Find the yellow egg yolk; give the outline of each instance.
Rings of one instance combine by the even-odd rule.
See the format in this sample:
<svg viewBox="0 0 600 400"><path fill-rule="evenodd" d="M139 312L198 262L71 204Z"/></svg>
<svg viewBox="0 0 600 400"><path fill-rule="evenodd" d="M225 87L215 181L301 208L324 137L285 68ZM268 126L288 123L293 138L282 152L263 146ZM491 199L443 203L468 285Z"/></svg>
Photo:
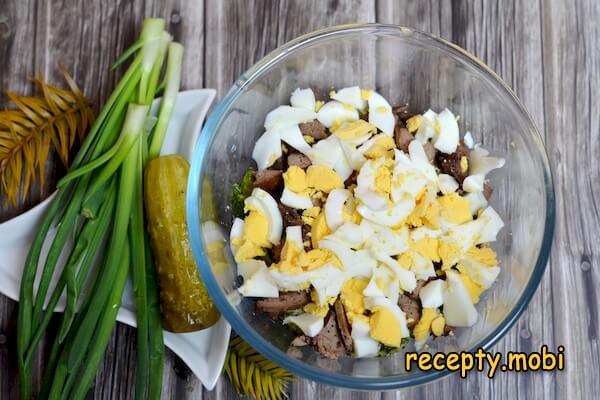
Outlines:
<svg viewBox="0 0 600 400"><path fill-rule="evenodd" d="M312 302L307 304L303 307L303 310L307 313L317 316L321 317L325 317L327 314L329 310L329 304L324 304L322 307L321 305L317 303Z"/></svg>
<svg viewBox="0 0 600 400"><path fill-rule="evenodd" d="M380 193L385 195L389 195L391 188L391 180L392 176L390 170L386 166L382 166L377 169L374 181L374 188L375 192Z"/></svg>
<svg viewBox="0 0 600 400"><path fill-rule="evenodd" d="M360 93L363 100L369 100L372 94L372 91L370 90L365 89L361 89Z"/></svg>
<svg viewBox="0 0 600 400"><path fill-rule="evenodd" d="M302 215L302 219L305 224L312 226L315 220L319 215L321 211L321 208L317 206L306 209L306 210L303 211Z"/></svg>
<svg viewBox="0 0 600 400"><path fill-rule="evenodd" d="M328 193L337 188L343 188L344 186L342 181L338 174L329 167L316 165L312 165L308 167L306 174L308 186L322 192Z"/></svg>
<svg viewBox="0 0 600 400"><path fill-rule="evenodd" d="M409 271L414 262L412 257L409 252L405 252L401 254L398 257L397 261L400 266L401 267Z"/></svg>
<svg viewBox="0 0 600 400"><path fill-rule="evenodd" d="M374 339L387 346L394 347L400 347L401 343L401 328L399 322L391 311L384 307L377 306L372 309L373 313L370 318L369 322L370 328L370 336Z"/></svg>
<svg viewBox="0 0 600 400"><path fill-rule="evenodd" d="M224 242L220 240L211 243L206 246L206 253L207 257L210 261L212 270L216 272L222 272L228 269L228 263L226 259L223 251L224 247Z"/></svg>
<svg viewBox="0 0 600 400"><path fill-rule="evenodd" d="M327 264L332 264L338 267L341 267L341 263L337 257L334 253L326 249L314 249L307 252L303 253L298 257L298 263L303 269L308 270L312 270L323 266Z"/></svg>
<svg viewBox="0 0 600 400"><path fill-rule="evenodd" d="M293 192L298 193L304 193L308 187L307 178L305 171L297 166L294 165L289 167L283 175L284 183L285 187Z"/></svg>
<svg viewBox="0 0 600 400"><path fill-rule="evenodd" d="M318 248L318 243L322 238L331 233L331 231L327 223L325 213L321 212L315 219L311 227L311 237L312 245L314 249Z"/></svg>
<svg viewBox="0 0 600 400"><path fill-rule="evenodd" d="M240 262L265 255L265 252L263 248L270 248L271 244L268 239L269 225L267 218L259 211L254 209L251 209L248 216L245 218L242 236L240 240L241 244L238 249L235 255L235 261Z"/></svg>
<svg viewBox="0 0 600 400"><path fill-rule="evenodd" d="M485 265L492 266L497 266L498 262L496 254L494 250L490 248L484 247L480 248L475 246L468 250L466 254L470 257Z"/></svg>
<svg viewBox="0 0 600 400"><path fill-rule="evenodd" d="M422 116L420 115L415 115L407 120L406 123L407 129L411 132L416 132L420 126L422 121Z"/></svg>
<svg viewBox="0 0 600 400"><path fill-rule="evenodd" d="M340 295L340 299L344 307L347 315L362 315L365 311L363 291L369 283L368 279L362 278L352 278L346 282L342 288Z"/></svg>
<svg viewBox="0 0 600 400"><path fill-rule="evenodd" d="M425 237L420 240L415 242L411 240L410 243L410 248L418 253L424 257L436 262L440 262L439 250L439 246L440 242L437 238Z"/></svg>
<svg viewBox="0 0 600 400"><path fill-rule="evenodd" d="M359 120L349 123L335 130L334 135L343 140L349 140L359 138L367 134L376 132L376 127L365 120L359 119Z"/></svg>
<svg viewBox="0 0 600 400"><path fill-rule="evenodd" d="M271 245L268 239L269 225L267 218L260 212L256 210L251 210L249 214L245 219L242 237L242 241L250 241L262 247L270 247Z"/></svg>
<svg viewBox="0 0 600 400"><path fill-rule="evenodd" d="M414 328L412 333L416 341L420 341L425 340L429 336L429 332L431 328L433 320L438 317L439 313L437 308L424 308L421 316L418 322Z"/></svg>
<svg viewBox="0 0 600 400"><path fill-rule="evenodd" d="M484 289L472 280L468 275L464 273L460 273L459 275L462 282L469 294L472 303L476 305L479 301L480 295L483 293ZM459 270L462 269L459 265Z"/></svg>
<svg viewBox="0 0 600 400"><path fill-rule="evenodd" d="M431 329L432 333L436 336L442 336L444 332L445 324L445 318L442 316L438 316L432 321L431 325Z"/></svg>
<svg viewBox="0 0 600 400"><path fill-rule="evenodd" d="M290 274L298 274L304 272L299 263L299 258L305 252L293 241L287 240L282 249L279 263L272 266L282 272Z"/></svg>
<svg viewBox="0 0 600 400"><path fill-rule="evenodd" d="M386 136L379 137L369 148L364 154L365 157L371 159L376 159L382 157L393 158L393 150L395 147L395 143L393 138L389 136L385 135Z"/></svg>
<svg viewBox="0 0 600 400"><path fill-rule="evenodd" d="M463 252L461 247L455 243L443 240L441 240L439 244L439 255L443 264L443 269L451 268L458 260L462 255Z"/></svg>
<svg viewBox="0 0 600 400"><path fill-rule="evenodd" d="M459 224L469 221L472 219L471 211L468 200L454 192L439 197L438 202L441 208L441 216L448 221L452 223Z"/></svg>
<svg viewBox="0 0 600 400"><path fill-rule="evenodd" d="M464 174L466 174L468 170L469 165L468 160L466 156L462 156L460 160L460 164L461 172Z"/></svg>
<svg viewBox="0 0 600 400"><path fill-rule="evenodd" d="M427 196L421 194L421 198L417 202L415 208L411 214L406 218L405 222L412 227L420 227L424 225L431 229L439 229L440 227L439 217L440 213L440 207L438 203L433 201L430 201Z"/></svg>
<svg viewBox="0 0 600 400"><path fill-rule="evenodd" d="M319 100L315 102L315 112L318 112L325 103L324 101L320 100Z"/></svg>
<svg viewBox="0 0 600 400"><path fill-rule="evenodd" d="M312 136L307 135L303 135L304 140L309 144L314 144L315 142L315 138Z"/></svg>

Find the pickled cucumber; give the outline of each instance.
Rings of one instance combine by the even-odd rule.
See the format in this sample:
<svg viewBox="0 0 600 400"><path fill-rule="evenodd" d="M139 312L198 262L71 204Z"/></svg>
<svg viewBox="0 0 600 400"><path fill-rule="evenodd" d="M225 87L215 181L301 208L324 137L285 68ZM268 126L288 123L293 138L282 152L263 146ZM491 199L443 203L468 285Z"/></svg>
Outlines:
<svg viewBox="0 0 600 400"><path fill-rule="evenodd" d="M191 252L186 221L185 198L189 165L183 158L177 155L168 155L151 160L147 165L145 173L145 203L150 235L160 289L160 298L164 329L173 332L189 332L204 329L216 323L220 316L201 279Z"/></svg>

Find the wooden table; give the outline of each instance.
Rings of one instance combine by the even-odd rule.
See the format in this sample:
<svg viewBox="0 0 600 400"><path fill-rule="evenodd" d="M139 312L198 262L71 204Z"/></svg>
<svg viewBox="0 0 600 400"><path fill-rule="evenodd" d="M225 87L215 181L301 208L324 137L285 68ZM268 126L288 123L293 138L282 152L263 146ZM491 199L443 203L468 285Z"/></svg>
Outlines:
<svg viewBox="0 0 600 400"><path fill-rule="evenodd" d="M183 88L216 87L220 98L243 71L274 48L306 32L340 23L378 21L412 27L445 37L479 56L510 84L527 107L544 136L555 179L557 202L556 234L549 268L530 306L510 332L494 347L494 351L536 351L545 343L555 350L558 345L566 346L566 371L553 373L499 374L492 382L482 374L472 373L466 381L454 376L414 389L383 393L352 393L306 381L291 385L291 398L418 398L587 399L600 397L600 323L597 315L600 303L600 194L600 98L600 1L522 0L458 1L425 0L415 1L343 1L339 0L289 1L152 0L74 1L0 0L0 87L19 92L30 92L33 86L26 79L42 71L51 82L61 82L56 66L62 63L98 106L107 98L115 84L115 76L107 72L111 62L135 39L144 16L165 16L170 30L186 47ZM133 395L135 362L135 332L119 324L110 343L105 360L99 369L92 399L130 399ZM168 399L227 399L237 397L232 387L224 377L213 392L204 391L198 381L170 351L166 357L163 398ZM18 395L15 347L16 302L0 298L0 399L15 399ZM4 219L18 211L4 208L0 215ZM34 368L37 383L41 364Z"/></svg>

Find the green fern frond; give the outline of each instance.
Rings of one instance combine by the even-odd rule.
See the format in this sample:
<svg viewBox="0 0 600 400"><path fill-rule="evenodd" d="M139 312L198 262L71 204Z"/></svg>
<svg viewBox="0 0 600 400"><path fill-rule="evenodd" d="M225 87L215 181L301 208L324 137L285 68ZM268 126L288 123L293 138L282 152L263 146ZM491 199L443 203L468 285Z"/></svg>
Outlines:
<svg viewBox="0 0 600 400"><path fill-rule="evenodd" d="M292 374L264 357L255 350L240 337L233 337L230 342L224 368L225 372L229 379L233 384L238 393L250 395L257 400L282 400L288 397L287 392L287 383L296 379Z"/></svg>

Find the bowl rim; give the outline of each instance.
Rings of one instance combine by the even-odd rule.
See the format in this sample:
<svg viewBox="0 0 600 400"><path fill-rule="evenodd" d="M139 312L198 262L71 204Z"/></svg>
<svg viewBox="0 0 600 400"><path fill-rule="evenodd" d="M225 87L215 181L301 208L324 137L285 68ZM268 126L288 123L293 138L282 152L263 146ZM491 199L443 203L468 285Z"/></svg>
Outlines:
<svg viewBox="0 0 600 400"><path fill-rule="evenodd" d="M497 327L469 351L476 351L479 347L487 351L505 335L520 317L535 293L548 263L555 226L555 199L552 174L548 159L541 136L531 116L510 87L488 66L472 54L455 44L430 34L413 29L390 24L372 23L340 25L322 29L303 35L275 49L242 74L208 118L197 143L188 181L186 201L187 219L191 245L196 264L211 296L217 307L238 334L259 352L277 364L304 378L325 384L357 390L388 390L414 386L430 382L451 374L449 370L423 372L419 371L409 376L361 377L340 374L315 367L288 355L267 341L255 331L240 317L222 291L205 256L200 209L199 205L202 194L202 184L200 184L204 166L205 156L213 141L217 127L231 104L249 83L263 72L288 54L325 38L353 33L389 33L415 36L420 40L427 41L458 57L461 61L474 68L512 99L527 123L529 132L536 146L542 161L546 203L546 213L544 221L544 232L539 253L530 279L514 307Z"/></svg>

